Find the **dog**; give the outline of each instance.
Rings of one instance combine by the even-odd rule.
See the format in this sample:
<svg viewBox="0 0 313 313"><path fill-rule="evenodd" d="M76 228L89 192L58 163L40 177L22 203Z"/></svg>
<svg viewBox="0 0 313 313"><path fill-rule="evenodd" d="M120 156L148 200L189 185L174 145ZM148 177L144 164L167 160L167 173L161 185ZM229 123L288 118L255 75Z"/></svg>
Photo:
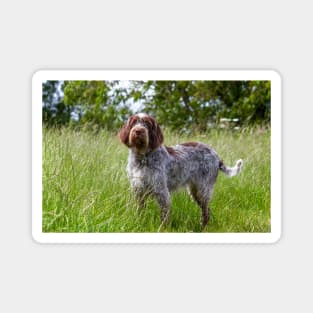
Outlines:
<svg viewBox="0 0 313 313"><path fill-rule="evenodd" d="M189 142L176 145L170 147L163 145L164 137L160 127L154 118L144 113L141 113L131 116L119 131L119 140L129 148L129 154L127 167L127 171L131 186L140 207L144 207L145 199L149 196L153 196L157 201L160 207L161 213L161 225L168 220L170 209L170 192L182 187L187 187L190 194L195 201L200 207L202 211L202 227L206 226L210 217L210 213L209 202L212 196L213 188L220 170L230 177L235 176L241 172L243 166L243 162L240 158L233 167L226 166L213 149L205 144L198 142Z"/></svg>

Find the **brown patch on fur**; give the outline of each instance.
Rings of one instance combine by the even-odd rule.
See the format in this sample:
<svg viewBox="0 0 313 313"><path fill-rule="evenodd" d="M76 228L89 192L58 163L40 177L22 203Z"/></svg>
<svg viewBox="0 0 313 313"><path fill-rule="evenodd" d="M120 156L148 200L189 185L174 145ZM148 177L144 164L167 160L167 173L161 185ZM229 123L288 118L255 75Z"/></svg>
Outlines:
<svg viewBox="0 0 313 313"><path fill-rule="evenodd" d="M120 141L124 144L128 146L129 146L129 128L128 130L126 123L120 130L118 134Z"/></svg>
<svg viewBox="0 0 313 313"><path fill-rule="evenodd" d="M171 147L165 146L165 147L167 151L170 155L175 157L177 154L176 150L175 149Z"/></svg>
<svg viewBox="0 0 313 313"><path fill-rule="evenodd" d="M190 147L195 147L199 145L199 143L197 142L185 142L187 143L183 143L179 145Z"/></svg>
<svg viewBox="0 0 313 313"><path fill-rule="evenodd" d="M162 145L164 138L163 134L160 127L152 117L146 117L143 119L146 124L148 128L149 138L149 147L152 151L153 150L157 148Z"/></svg>

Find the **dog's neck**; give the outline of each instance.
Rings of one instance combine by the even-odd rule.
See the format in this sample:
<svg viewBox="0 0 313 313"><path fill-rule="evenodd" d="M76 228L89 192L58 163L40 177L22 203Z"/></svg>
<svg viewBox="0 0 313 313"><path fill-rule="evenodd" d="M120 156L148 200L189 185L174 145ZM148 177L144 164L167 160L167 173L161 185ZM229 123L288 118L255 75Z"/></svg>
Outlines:
<svg viewBox="0 0 313 313"><path fill-rule="evenodd" d="M140 149L133 147L134 148L130 148L130 154L137 164L138 163L139 163L143 165L147 163L147 158L150 151L147 151L147 149Z"/></svg>
<svg viewBox="0 0 313 313"><path fill-rule="evenodd" d="M135 147L130 148L130 155L135 162L141 164L139 165L144 165L148 164L148 163L149 158L154 154L152 153L157 153L157 152L162 146L159 147L153 150L149 149L143 149L133 148Z"/></svg>

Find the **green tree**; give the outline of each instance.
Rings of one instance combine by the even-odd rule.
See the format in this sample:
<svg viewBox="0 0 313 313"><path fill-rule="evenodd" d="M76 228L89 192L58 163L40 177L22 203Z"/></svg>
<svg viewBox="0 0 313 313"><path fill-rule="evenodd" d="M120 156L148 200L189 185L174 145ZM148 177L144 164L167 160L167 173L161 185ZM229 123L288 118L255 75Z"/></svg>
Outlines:
<svg viewBox="0 0 313 313"><path fill-rule="evenodd" d="M205 130L213 124L218 123L221 117L234 118L238 118L241 124L266 123L270 121L270 81L148 81L146 82L137 82L133 87L132 95L141 98L145 103L145 110L150 113L154 114L161 123L173 129L196 129L201 131Z"/></svg>
<svg viewBox="0 0 313 313"><path fill-rule="evenodd" d="M42 102L43 106L42 109L43 113L42 116L44 124L48 126L59 126L66 125L70 122L72 107L64 105L63 97L62 93L63 93L63 81L44 81L42 89Z"/></svg>
<svg viewBox="0 0 313 313"><path fill-rule="evenodd" d="M129 110L125 105L121 105L121 100L124 97L119 97L120 90L116 86L117 82L95 81L66 81L64 84L64 103L68 106L75 108L74 113L74 119L72 123L88 129L99 130L100 128L104 128L110 130L118 128L121 124L123 120L122 116L129 114Z"/></svg>
<svg viewBox="0 0 313 313"><path fill-rule="evenodd" d="M270 81L124 81L48 81L43 84L43 121L49 125L65 125L69 124L97 131L102 128L109 130L117 130L132 112L138 103L143 111L154 115L161 124L175 130L193 130L204 131L220 122L221 118L239 119L240 124L270 123L271 90Z"/></svg>

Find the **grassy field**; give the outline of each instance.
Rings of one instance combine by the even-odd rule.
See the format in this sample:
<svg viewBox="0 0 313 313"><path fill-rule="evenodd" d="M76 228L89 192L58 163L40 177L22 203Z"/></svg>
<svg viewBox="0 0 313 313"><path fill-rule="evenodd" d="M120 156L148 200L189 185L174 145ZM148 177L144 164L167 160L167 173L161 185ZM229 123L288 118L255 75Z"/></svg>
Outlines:
<svg viewBox="0 0 313 313"><path fill-rule="evenodd" d="M138 211L134 200L131 194L126 172L126 167L128 151L126 147L120 144L116 135L104 132L96 135L84 132L75 132L69 129L57 130L43 129L43 219L42 223L44 232L156 232L160 225L160 213L155 200L150 200L145 210ZM188 136L175 135L165 132L165 144L170 145L187 141L200 141L211 145L218 153L227 165L233 166L235 161L241 157L244 161L244 169L240 175L232 178L226 177L221 171L216 183L211 204L211 218L209 224L202 230L200 224L201 210L190 198L186 191L180 190L172 195L171 221L161 231L166 232L269 232L271 228L270 215L270 130L255 129L232 133L228 131L212 131L206 135Z"/></svg>

